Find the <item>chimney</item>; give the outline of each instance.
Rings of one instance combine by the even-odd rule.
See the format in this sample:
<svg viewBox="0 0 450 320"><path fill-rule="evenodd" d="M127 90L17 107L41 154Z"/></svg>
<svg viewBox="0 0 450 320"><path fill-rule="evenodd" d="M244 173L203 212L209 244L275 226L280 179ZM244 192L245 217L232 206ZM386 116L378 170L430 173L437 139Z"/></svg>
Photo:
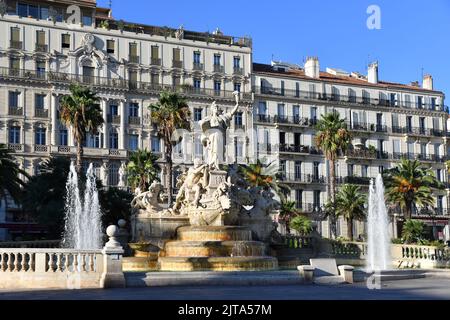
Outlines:
<svg viewBox="0 0 450 320"><path fill-rule="evenodd" d="M378 82L378 62L372 62L368 67L368 82L373 84L377 84Z"/></svg>
<svg viewBox="0 0 450 320"><path fill-rule="evenodd" d="M414 81L410 83L411 86L416 87L420 87L419 84L419 82L418 81Z"/></svg>
<svg viewBox="0 0 450 320"><path fill-rule="evenodd" d="M423 89L429 90L433 90L433 79L431 75L425 75L423 79L423 86L422 84Z"/></svg>
<svg viewBox="0 0 450 320"><path fill-rule="evenodd" d="M320 70L319 61L318 57L307 57L304 68L305 68L305 74L307 77L314 78L320 78Z"/></svg>

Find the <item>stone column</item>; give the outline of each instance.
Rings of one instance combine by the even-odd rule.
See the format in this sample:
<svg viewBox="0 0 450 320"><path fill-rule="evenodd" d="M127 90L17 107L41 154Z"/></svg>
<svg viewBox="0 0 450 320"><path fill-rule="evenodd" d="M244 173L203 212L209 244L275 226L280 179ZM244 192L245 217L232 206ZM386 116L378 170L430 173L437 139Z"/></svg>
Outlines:
<svg viewBox="0 0 450 320"><path fill-rule="evenodd" d="M121 150L125 150L126 148L126 130L125 126L126 116L126 104L125 100L122 100L120 103L120 130L119 145L119 149Z"/></svg>
<svg viewBox="0 0 450 320"><path fill-rule="evenodd" d="M100 288L124 288L126 285L125 278L122 269L122 259L124 251L120 243L118 242L116 237L119 235L119 227L111 225L107 229L107 234L109 237L109 241L105 245L102 251L103 257L103 272L100 281Z"/></svg>
<svg viewBox="0 0 450 320"><path fill-rule="evenodd" d="M108 137L109 137L108 130L109 129L108 122L108 111L107 109L108 105L108 101L106 100L101 100L101 106L103 114L103 118L104 122L103 127L103 147L104 149L108 149L109 148Z"/></svg>
<svg viewBox="0 0 450 320"><path fill-rule="evenodd" d="M57 137L58 125L57 126L58 121L57 116L58 100L57 96L52 94L51 99L51 145L54 146L58 145L57 141Z"/></svg>

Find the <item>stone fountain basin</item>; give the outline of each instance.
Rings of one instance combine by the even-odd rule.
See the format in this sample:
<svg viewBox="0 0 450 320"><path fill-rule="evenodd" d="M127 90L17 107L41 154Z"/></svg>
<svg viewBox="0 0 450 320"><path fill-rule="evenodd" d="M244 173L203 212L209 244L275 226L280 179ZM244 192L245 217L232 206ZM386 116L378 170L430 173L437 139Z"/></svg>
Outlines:
<svg viewBox="0 0 450 320"><path fill-rule="evenodd" d="M354 272L354 282L360 282L367 281L368 278L372 276L376 279L383 281L391 281L404 280L424 278L427 277L428 270L422 269L394 269L384 270L376 273L369 271L365 269L356 269Z"/></svg>
<svg viewBox="0 0 450 320"><path fill-rule="evenodd" d="M170 257L220 257L243 256L264 256L266 247L264 243L255 241L171 241L166 243L165 248L165 256Z"/></svg>
<svg viewBox="0 0 450 320"><path fill-rule="evenodd" d="M252 236L251 231L247 227L229 226L190 226L188 227L180 227L177 231L177 236L178 240L183 241L252 241Z"/></svg>

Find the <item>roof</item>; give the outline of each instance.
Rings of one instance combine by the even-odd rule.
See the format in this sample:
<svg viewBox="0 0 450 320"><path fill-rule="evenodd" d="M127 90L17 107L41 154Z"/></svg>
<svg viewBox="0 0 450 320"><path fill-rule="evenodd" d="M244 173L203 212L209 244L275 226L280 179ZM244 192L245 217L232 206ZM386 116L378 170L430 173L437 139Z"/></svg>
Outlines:
<svg viewBox="0 0 450 320"><path fill-rule="evenodd" d="M338 84L357 85L361 86L374 87L388 89L399 89L412 90L421 92L425 92L437 94L443 94L443 92L434 90L429 90L414 86L410 85L384 81L380 81L376 84L369 83L366 79L360 79L353 77L349 76L333 75L333 74L321 71L319 79L314 79L306 76L304 69L297 69L299 70L292 69L284 71L274 70L271 65L257 63L253 63L253 72L255 73L271 75L284 76L306 80L321 80Z"/></svg>

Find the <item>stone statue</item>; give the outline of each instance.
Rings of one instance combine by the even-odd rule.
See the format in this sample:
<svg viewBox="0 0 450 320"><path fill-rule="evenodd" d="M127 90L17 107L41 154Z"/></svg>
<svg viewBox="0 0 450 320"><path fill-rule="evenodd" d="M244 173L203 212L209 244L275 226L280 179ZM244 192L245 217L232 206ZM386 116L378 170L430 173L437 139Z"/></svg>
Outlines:
<svg viewBox="0 0 450 320"><path fill-rule="evenodd" d="M118 186L121 187L125 187L126 185L126 166L124 162L123 161L120 167L119 168L119 172L118 170L119 176L119 182Z"/></svg>
<svg viewBox="0 0 450 320"><path fill-rule="evenodd" d="M200 121L200 126L203 132L202 139L203 145L207 148L208 154L208 161L207 163L211 170L215 169L219 169L220 158L225 154L225 147L226 143L225 139L226 135L226 131L230 124L230 120L237 111L239 106L239 94L237 91L232 93L235 97L236 104L230 113L221 114L215 100L211 106L211 115Z"/></svg>
<svg viewBox="0 0 450 320"><path fill-rule="evenodd" d="M192 167L185 173L179 178L177 185L179 189L174 206L171 210L175 213L180 214L180 209L184 200L192 203L196 208L200 206L200 202L202 194L206 191L206 188L208 184L209 171L207 165L203 163L201 159L196 158L194 161L194 166ZM195 194L192 199L191 193Z"/></svg>
<svg viewBox="0 0 450 320"><path fill-rule="evenodd" d="M147 215L156 215L161 213L164 209L162 205L163 201L163 194L164 188L162 184L155 180L150 186L148 191L142 192L138 186L135 191L135 196L131 203L132 207L137 210L145 210Z"/></svg>

